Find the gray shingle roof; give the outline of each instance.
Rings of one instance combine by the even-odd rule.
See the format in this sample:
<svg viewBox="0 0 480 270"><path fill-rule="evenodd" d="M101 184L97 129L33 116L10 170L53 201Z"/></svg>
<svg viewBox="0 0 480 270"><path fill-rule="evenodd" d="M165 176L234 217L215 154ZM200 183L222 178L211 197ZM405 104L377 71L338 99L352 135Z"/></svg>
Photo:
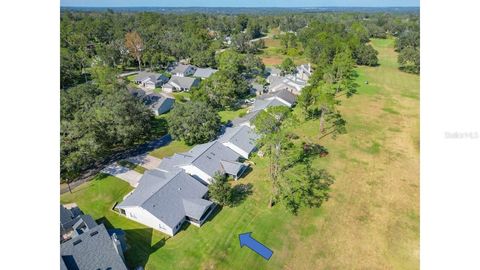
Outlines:
<svg viewBox="0 0 480 270"><path fill-rule="evenodd" d="M178 64L172 71L173 75L175 73L183 73L190 67L195 68L194 66L190 65Z"/></svg>
<svg viewBox="0 0 480 270"><path fill-rule="evenodd" d="M136 77L135 75L135 79L134 79L137 83L142 82L148 79L153 82L161 81L165 81L169 79L164 75L159 73L144 72L140 72Z"/></svg>
<svg viewBox="0 0 480 270"><path fill-rule="evenodd" d="M252 111L260 111L265 109L269 107L278 106L288 106L288 105L282 102L277 99L256 99L251 110Z"/></svg>
<svg viewBox="0 0 480 270"><path fill-rule="evenodd" d="M253 120L261 111L262 110L258 110L256 111L252 111L248 113L242 117L236 118L231 121L233 126L237 126L242 124Z"/></svg>
<svg viewBox="0 0 480 270"><path fill-rule="evenodd" d="M177 87L174 85L177 85L184 89L189 89L194 86L198 84L198 82L199 82L197 78L185 77L176 76L172 76L170 80L169 80L167 84L172 86Z"/></svg>
<svg viewBox="0 0 480 270"><path fill-rule="evenodd" d="M109 235L104 225L101 224L72 239L61 244L60 254L61 256L61 269L66 269L70 270L75 269L79 270L86 269L107 269L109 268L117 270L127 270L127 269L122 259L115 249L113 241Z"/></svg>
<svg viewBox="0 0 480 270"><path fill-rule="evenodd" d="M263 100L268 99L273 97L277 97L291 104L293 104L296 102L297 98L298 97L286 89L283 89L281 90L263 95L258 98Z"/></svg>
<svg viewBox="0 0 480 270"><path fill-rule="evenodd" d="M226 161L237 161L240 157L240 155L224 145L217 141L214 141L202 154L197 157L193 160L192 164L204 172L213 177L216 172L224 172L220 162L223 160Z"/></svg>
<svg viewBox="0 0 480 270"><path fill-rule="evenodd" d="M193 75L195 77L206 78L210 77L213 73L217 72L218 70L210 68L197 68L197 69Z"/></svg>
<svg viewBox="0 0 480 270"><path fill-rule="evenodd" d="M144 97L143 99L146 105L150 107L151 109L159 114L160 114L169 110L172 108L175 101L175 99L158 94L154 93L153 93Z"/></svg>
<svg viewBox="0 0 480 270"><path fill-rule="evenodd" d="M121 203L116 207L121 208L131 206L139 206L149 212L167 225L172 228L176 226L187 214L187 208L189 214L197 216L199 209L207 209L211 202L204 200L198 201L207 193L208 188L187 174L182 170L178 170L171 172L167 172L156 170L152 170L145 173L134 192L130 195ZM188 200L187 207L183 202ZM200 204L197 206L191 206L196 203Z"/></svg>
<svg viewBox="0 0 480 270"><path fill-rule="evenodd" d="M246 152L251 153L255 149L256 145L256 141L260 136L257 134L250 128L246 126L239 126L237 127L227 128L225 132L218 140L223 143L229 142Z"/></svg>
<svg viewBox="0 0 480 270"><path fill-rule="evenodd" d="M73 220L74 216L72 212L69 209L65 208L61 203L60 205L60 223L62 224L66 224Z"/></svg>
<svg viewBox="0 0 480 270"><path fill-rule="evenodd" d="M212 203L213 202L207 200L201 199L183 199L183 203L185 211L185 215L189 217L193 218L197 220L200 220L202 216L208 208Z"/></svg>
<svg viewBox="0 0 480 270"><path fill-rule="evenodd" d="M230 175L238 176L244 167L244 166L242 163L238 162L226 161L222 160L220 161L223 171Z"/></svg>

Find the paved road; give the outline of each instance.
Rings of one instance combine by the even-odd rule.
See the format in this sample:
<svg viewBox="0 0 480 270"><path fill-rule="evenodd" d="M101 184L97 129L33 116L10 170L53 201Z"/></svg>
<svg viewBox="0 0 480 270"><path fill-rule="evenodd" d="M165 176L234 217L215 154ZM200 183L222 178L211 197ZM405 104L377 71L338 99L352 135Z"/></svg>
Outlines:
<svg viewBox="0 0 480 270"><path fill-rule="evenodd" d="M171 142L172 137L168 134L157 139L145 144L140 145L135 148L122 152L114 154L107 158L102 161L99 161L94 167L87 171L80 177L74 182L70 183L70 188L72 189L90 180L96 176L99 172L107 166L117 161L140 155L145 154L155 149L166 145ZM70 191L67 186L63 186L65 187L61 187L60 192L62 194Z"/></svg>

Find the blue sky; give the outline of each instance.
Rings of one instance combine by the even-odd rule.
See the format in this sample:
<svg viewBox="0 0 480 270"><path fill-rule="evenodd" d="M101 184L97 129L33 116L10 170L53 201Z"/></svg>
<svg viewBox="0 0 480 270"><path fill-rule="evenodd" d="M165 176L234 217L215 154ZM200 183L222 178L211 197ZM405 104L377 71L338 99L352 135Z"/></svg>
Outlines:
<svg viewBox="0 0 480 270"><path fill-rule="evenodd" d="M236 7L336 7L341 6L356 7L377 7L400 6L419 6L419 0L176 0L172 1L164 0L61 0L61 6L97 7L130 7L134 6L153 7Z"/></svg>

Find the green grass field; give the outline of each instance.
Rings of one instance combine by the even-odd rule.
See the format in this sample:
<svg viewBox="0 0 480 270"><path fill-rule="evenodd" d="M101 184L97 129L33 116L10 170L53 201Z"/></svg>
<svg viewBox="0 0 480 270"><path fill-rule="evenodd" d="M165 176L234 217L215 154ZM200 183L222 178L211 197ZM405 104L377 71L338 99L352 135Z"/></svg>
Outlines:
<svg viewBox="0 0 480 270"><path fill-rule="evenodd" d="M133 163L126 160L122 160L117 163L122 166L133 170L142 174L147 170L147 169L139 165Z"/></svg>
<svg viewBox="0 0 480 270"><path fill-rule="evenodd" d="M162 159L162 158L170 156L176 153L184 152L189 150L193 147L187 145L182 141L178 141L174 140L167 145L163 147L161 147L149 153L149 155Z"/></svg>
<svg viewBox="0 0 480 270"><path fill-rule="evenodd" d="M248 109L246 108L242 108L234 111L220 111L219 114L221 118L222 123L225 123L238 117L240 117L241 114L245 114L246 113Z"/></svg>
<svg viewBox="0 0 480 270"><path fill-rule="evenodd" d="M372 45L379 51L380 67L358 67L359 94L342 101L341 110L347 122L348 133L340 136L335 140L328 137L318 141L318 122L313 120L304 123L292 130L302 139L320 143L329 150L330 155L315 161L315 166L327 168L337 179L332 188L331 199L320 208L301 210L297 216L290 215L281 204L268 209L269 188L267 159L253 156L253 171L234 184L253 184L253 193L233 207L225 207L201 227L187 226L176 236L168 239L162 234L118 215L109 209L132 189L127 183L113 177L101 177L77 188L73 194L66 194L61 197L62 203L75 202L87 213L111 226L126 230L129 247L126 256L129 267L144 265L146 269L419 269L419 76L400 72L396 63L396 54L393 50L393 40L373 40ZM270 260L266 261L246 247L240 248L237 234L252 231L252 236L271 248L275 252ZM162 158L177 152L188 150L188 146L174 141L169 145L154 151L152 155ZM294 113L301 116L300 108L295 108Z"/></svg>

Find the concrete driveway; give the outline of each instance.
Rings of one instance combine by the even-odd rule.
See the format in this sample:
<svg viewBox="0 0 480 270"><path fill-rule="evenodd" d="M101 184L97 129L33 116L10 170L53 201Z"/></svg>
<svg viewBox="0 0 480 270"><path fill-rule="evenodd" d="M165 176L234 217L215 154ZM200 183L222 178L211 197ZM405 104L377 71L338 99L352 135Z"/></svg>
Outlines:
<svg viewBox="0 0 480 270"><path fill-rule="evenodd" d="M116 163L113 163L102 170L103 173L109 174L121 179L129 183L132 187L136 187L137 186L139 181L142 176L142 174L128 168L121 166Z"/></svg>
<svg viewBox="0 0 480 270"><path fill-rule="evenodd" d="M157 168L160 164L161 163L161 159L145 154L141 154L143 155L140 155L128 158L126 160L130 162L138 165L150 170Z"/></svg>

